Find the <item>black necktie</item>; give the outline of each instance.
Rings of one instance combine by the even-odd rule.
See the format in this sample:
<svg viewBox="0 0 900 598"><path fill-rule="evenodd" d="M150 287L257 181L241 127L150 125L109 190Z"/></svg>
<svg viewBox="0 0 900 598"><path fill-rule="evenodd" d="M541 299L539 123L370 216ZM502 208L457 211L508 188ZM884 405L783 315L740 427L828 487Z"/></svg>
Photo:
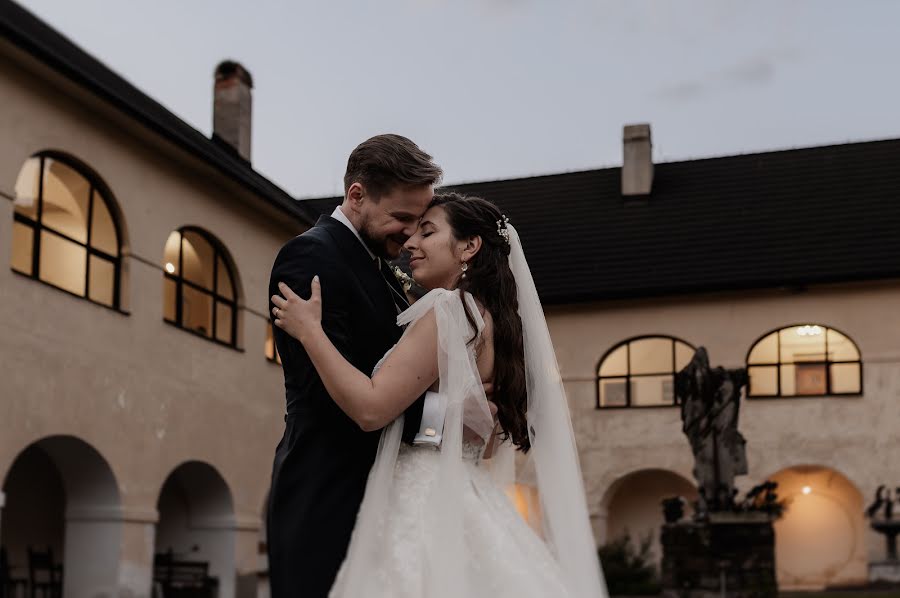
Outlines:
<svg viewBox="0 0 900 598"><path fill-rule="evenodd" d="M408 301L404 294L399 291L392 282L396 283L396 278L387 263L380 258L376 258L380 272L390 292L392 300L395 305L398 314L407 309L409 305Z"/></svg>

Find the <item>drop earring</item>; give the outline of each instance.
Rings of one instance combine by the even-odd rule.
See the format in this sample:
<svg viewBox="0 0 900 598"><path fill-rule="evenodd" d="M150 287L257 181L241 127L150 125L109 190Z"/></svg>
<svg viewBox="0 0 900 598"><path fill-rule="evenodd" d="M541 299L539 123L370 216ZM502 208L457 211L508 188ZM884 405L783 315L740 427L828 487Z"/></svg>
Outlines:
<svg viewBox="0 0 900 598"><path fill-rule="evenodd" d="M461 278L464 279L466 278L466 274L468 267L467 263L462 261L461 268L462 273Z"/></svg>

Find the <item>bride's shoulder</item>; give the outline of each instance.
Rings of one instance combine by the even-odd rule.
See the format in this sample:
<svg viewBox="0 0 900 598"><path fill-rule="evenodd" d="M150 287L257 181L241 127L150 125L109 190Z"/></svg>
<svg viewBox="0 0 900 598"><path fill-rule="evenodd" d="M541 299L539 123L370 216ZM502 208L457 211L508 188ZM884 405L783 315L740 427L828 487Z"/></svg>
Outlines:
<svg viewBox="0 0 900 598"><path fill-rule="evenodd" d="M449 297L458 293L454 290L443 288L434 288L418 299L416 303L421 302L431 302L441 298Z"/></svg>

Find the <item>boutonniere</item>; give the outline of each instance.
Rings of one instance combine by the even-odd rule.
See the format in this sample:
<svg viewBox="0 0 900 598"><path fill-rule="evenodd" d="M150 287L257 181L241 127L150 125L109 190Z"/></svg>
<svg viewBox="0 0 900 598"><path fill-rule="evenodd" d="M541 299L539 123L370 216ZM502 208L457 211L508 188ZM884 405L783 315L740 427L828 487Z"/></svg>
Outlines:
<svg viewBox="0 0 900 598"><path fill-rule="evenodd" d="M409 292L414 282L412 278L404 272L398 267L394 266L392 269L394 275L397 280L401 285L404 291L405 292Z"/></svg>

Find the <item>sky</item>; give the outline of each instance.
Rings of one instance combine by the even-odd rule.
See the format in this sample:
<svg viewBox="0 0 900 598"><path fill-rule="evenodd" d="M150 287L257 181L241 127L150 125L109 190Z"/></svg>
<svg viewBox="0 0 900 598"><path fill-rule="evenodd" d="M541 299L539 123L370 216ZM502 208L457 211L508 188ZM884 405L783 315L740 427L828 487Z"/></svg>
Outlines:
<svg viewBox="0 0 900 598"><path fill-rule="evenodd" d="M890 0L482 0L154 0L19 0L23 5L198 130L211 134L213 70L222 59L239 60L254 77L253 167L298 198L340 195L347 156L357 144L376 133L395 132L413 139L445 169L445 183L501 179L621 165L623 124L648 122L652 127L654 161L660 162L900 136L900 77L895 76L900 49L900 3Z"/></svg>

